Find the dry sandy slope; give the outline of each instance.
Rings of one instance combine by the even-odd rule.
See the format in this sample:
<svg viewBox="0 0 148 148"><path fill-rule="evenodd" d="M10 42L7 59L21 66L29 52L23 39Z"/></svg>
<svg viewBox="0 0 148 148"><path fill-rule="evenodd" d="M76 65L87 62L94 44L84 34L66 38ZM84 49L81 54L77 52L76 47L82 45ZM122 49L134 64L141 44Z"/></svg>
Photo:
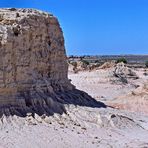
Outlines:
<svg viewBox="0 0 148 148"><path fill-rule="evenodd" d="M147 138L148 140L148 134L146 124L148 124L148 119L143 116L133 114L127 115L129 113L123 112L119 112L113 109L103 109L83 107L79 107L69 106L68 109L68 115L63 114L62 116L55 114L54 117L47 117L43 119L37 116L35 119L31 117L21 118L15 117L7 119L3 118L3 124L1 125L0 140L0 146L5 148L9 147L10 148L18 147L16 148L29 148L34 147L38 148L59 147L66 148L73 147L82 147L82 148L86 147L90 148L91 147L102 147L100 148L107 147L133 147L137 148L141 147L148 147ZM131 119L134 117L134 120Z"/></svg>
<svg viewBox="0 0 148 148"><path fill-rule="evenodd" d="M132 85L123 85L119 82L117 80L113 75L112 69L101 69L99 70L93 71L91 72L87 71L76 73L78 74L70 73L69 75L69 79L71 79L73 84L79 89L84 91L91 95L94 98L98 100L103 100L103 101L107 100L111 100L117 97L118 96L125 94L136 88Z"/></svg>
<svg viewBox="0 0 148 148"><path fill-rule="evenodd" d="M27 117L23 118L15 116L7 118L4 115L0 122L0 147L5 148L27 148L33 148L31 147L40 148L50 148L48 147L57 148L67 148L71 147L73 148L77 147L84 148L97 147L104 148L119 148L117 147L126 148L130 147L139 148L148 147L148 116L138 113L132 113L128 111L123 111L115 109L109 108L94 108L90 107L69 105L65 105L67 112L67 114L60 115L56 114L53 116L48 117L44 116L40 117L36 114L34 118L29 115ZM115 80L111 73L102 70L94 72L83 72L76 74L69 74L69 78L73 80L72 81L79 89L84 90L89 93L98 100L102 99L105 102L111 101L113 99L118 96L129 92L135 89L135 87L132 83L128 85L123 85ZM141 77L140 79L135 81L134 84L140 84L145 78Z"/></svg>

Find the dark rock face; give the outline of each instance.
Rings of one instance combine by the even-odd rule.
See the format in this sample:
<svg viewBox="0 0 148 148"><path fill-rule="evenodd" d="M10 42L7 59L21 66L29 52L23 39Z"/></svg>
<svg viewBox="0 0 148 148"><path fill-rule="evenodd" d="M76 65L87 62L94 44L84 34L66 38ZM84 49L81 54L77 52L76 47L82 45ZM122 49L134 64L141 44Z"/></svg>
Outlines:
<svg viewBox="0 0 148 148"><path fill-rule="evenodd" d="M30 9L18 9L12 8L10 9L0 9L0 76L0 106L2 111L6 114L16 114L14 113L22 114L28 112L33 112L51 114L54 112L58 112L61 113L65 111L63 104L68 102L68 104L73 103L79 105L92 105L96 106L96 102L89 96L85 93L77 90L75 88L69 81L67 76L68 72L68 66L66 60L66 56L65 51L63 34L57 19L54 16L44 12Z"/></svg>

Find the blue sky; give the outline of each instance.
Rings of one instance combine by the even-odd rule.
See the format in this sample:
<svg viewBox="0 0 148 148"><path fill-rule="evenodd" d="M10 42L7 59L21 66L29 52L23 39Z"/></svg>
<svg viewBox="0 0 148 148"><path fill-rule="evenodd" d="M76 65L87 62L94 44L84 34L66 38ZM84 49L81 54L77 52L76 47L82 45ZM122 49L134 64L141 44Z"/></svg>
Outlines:
<svg viewBox="0 0 148 148"><path fill-rule="evenodd" d="M112 54L148 54L148 0L0 0L0 7L13 7L34 8L44 10L52 13L57 16L59 20L64 33L66 49L69 55L83 55Z"/></svg>

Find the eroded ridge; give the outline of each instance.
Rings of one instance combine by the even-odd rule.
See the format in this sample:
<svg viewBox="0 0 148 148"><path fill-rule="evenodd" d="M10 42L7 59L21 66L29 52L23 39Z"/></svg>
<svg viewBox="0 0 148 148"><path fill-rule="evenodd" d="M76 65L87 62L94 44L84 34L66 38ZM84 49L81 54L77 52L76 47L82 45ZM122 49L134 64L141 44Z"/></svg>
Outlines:
<svg viewBox="0 0 148 148"><path fill-rule="evenodd" d="M67 65L63 33L58 21L57 18L50 14L41 11L30 9L19 9L11 8L9 9L0 9L0 109L2 113L8 114L26 114L27 111L32 112L51 114L54 112L63 113L61 112L66 112L63 104L87 105L90 106L104 106L103 103L99 104L89 96L86 93L76 90L74 86L70 82L67 77L68 71L68 65Z"/></svg>

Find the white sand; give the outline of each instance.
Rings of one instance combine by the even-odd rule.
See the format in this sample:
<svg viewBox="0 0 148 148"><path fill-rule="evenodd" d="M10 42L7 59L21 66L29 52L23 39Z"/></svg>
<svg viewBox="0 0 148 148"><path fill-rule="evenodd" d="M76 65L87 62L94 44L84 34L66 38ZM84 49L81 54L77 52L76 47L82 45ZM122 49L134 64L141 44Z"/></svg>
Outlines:
<svg viewBox="0 0 148 148"><path fill-rule="evenodd" d="M30 118L32 119L13 117L9 122L9 119L5 119L3 125L1 126L0 139L0 146L5 148L9 147L10 148L18 147L17 148L23 147L21 148L30 148L34 147L38 148L59 147L66 148L73 147L89 147L87 148L94 147L144 147L144 146L148 147L147 138L148 140L148 133L146 129L148 127L144 124L148 124L148 117L133 114L127 115L127 112L120 112L116 110L110 109L104 109L81 107L76 107L72 106L67 110L69 110L68 115L61 115L63 116L55 115L52 117L46 118L41 120L38 116L36 119ZM115 114L120 116L110 119L110 116ZM130 120L134 117L134 121Z"/></svg>
<svg viewBox="0 0 148 148"><path fill-rule="evenodd" d="M112 99L116 98L116 97L129 92L135 88L134 86L130 85L121 85L121 83L116 82L118 80L112 76L112 69L108 69L106 70L100 70L89 72L88 71L80 72L76 74L71 73L69 74L69 78L71 79L73 84L79 89L84 91L91 95L92 97L98 100L103 100L103 101ZM115 81L115 84L114 82Z"/></svg>
<svg viewBox="0 0 148 148"><path fill-rule="evenodd" d="M84 107L69 105L71 106L66 106L68 113L62 115L54 114L54 116L42 118L36 115L35 114L35 118L31 117L22 118L15 116L7 118L4 116L0 121L0 148L50 148L48 147L57 148L67 148L71 147L73 148L77 147L84 148L96 147L105 148L130 148L132 147L137 148L141 148L148 147L148 116L138 113L132 113L128 111L124 111L108 108L98 108ZM68 78L72 79L72 83L76 85L79 89L83 90L89 93L98 100L102 99L105 102L113 99L117 96L128 92L134 89L134 85L130 84L126 85L111 83L110 78L112 79L105 71L101 70L96 72L83 72L76 74L70 74ZM135 84L136 83L140 83L144 78L139 79L141 80L136 80Z"/></svg>

